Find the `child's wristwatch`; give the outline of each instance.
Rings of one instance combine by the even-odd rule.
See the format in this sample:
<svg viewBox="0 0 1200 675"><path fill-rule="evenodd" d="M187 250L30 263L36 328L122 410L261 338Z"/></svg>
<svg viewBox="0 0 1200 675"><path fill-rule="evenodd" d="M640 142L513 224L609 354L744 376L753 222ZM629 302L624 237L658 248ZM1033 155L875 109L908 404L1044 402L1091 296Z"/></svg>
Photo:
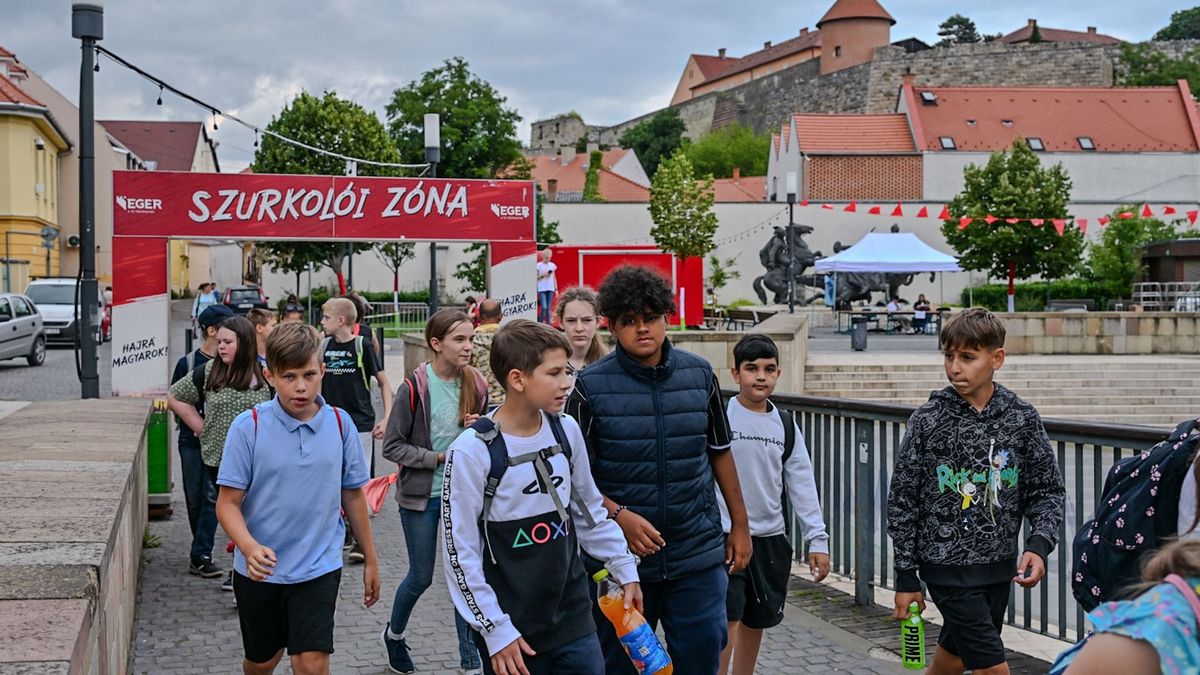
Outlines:
<svg viewBox="0 0 1200 675"><path fill-rule="evenodd" d="M627 509L627 507L623 505L616 507L616 509L607 517L611 520L615 521L618 515L623 511Z"/></svg>

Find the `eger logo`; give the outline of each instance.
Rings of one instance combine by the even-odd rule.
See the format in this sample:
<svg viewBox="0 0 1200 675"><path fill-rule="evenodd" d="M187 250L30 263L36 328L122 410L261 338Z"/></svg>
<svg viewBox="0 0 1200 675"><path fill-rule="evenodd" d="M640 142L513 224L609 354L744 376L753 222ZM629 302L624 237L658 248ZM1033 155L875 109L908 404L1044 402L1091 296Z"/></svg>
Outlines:
<svg viewBox="0 0 1200 675"><path fill-rule="evenodd" d="M117 203L123 210L133 213L153 213L162 209L162 199L138 198L131 198L120 195L116 195L115 199Z"/></svg>
<svg viewBox="0 0 1200 675"><path fill-rule="evenodd" d="M502 205L493 203L490 206L491 211L499 218L504 219L526 219L530 217L530 206L520 206Z"/></svg>

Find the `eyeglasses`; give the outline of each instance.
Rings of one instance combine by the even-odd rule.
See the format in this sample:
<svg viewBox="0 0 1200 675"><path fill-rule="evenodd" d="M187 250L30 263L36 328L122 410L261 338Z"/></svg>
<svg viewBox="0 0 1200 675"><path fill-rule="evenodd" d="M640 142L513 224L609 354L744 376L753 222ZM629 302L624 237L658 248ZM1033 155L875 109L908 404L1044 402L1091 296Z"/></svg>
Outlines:
<svg viewBox="0 0 1200 675"><path fill-rule="evenodd" d="M288 304L283 308L285 313L299 312L303 312L303 307L299 305L293 304Z"/></svg>

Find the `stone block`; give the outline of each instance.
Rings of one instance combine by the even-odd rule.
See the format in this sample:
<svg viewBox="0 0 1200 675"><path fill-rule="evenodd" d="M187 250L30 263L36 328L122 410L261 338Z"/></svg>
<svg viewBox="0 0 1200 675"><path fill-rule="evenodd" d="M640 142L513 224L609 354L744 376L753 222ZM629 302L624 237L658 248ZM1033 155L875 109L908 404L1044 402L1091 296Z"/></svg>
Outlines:
<svg viewBox="0 0 1200 675"><path fill-rule="evenodd" d="M1122 333L1111 336L1112 344L1112 354L1121 355L1129 353L1128 350L1128 337Z"/></svg>
<svg viewBox="0 0 1200 675"><path fill-rule="evenodd" d="M1169 318L1165 317L1157 320L1157 329L1155 335L1165 337L1173 337L1176 333L1176 319L1172 317Z"/></svg>
<svg viewBox="0 0 1200 675"><path fill-rule="evenodd" d="M1125 334L1129 336L1136 336L1139 334L1141 318L1134 316L1129 316L1124 319L1125 327Z"/></svg>
<svg viewBox="0 0 1200 675"><path fill-rule="evenodd" d="M1125 320L1122 318L1107 318L1107 317L1102 320L1104 334L1111 336L1125 335Z"/></svg>
<svg viewBox="0 0 1200 675"><path fill-rule="evenodd" d="M1025 335L1031 337L1038 337L1046 335L1045 328L1045 322L1044 318L1036 317L1038 318L1027 318L1025 321Z"/></svg>
<svg viewBox="0 0 1200 675"><path fill-rule="evenodd" d="M1006 336L1020 336L1025 334L1027 321L1026 319L1021 318L1010 315L1002 320L1006 331Z"/></svg>
<svg viewBox="0 0 1200 675"><path fill-rule="evenodd" d="M1114 337L1110 335L1103 335L1095 337L1096 343L1095 353L1099 354L1108 355L1114 354Z"/></svg>
<svg viewBox="0 0 1200 675"><path fill-rule="evenodd" d="M1176 335L1185 335L1189 336L1196 335L1196 315L1180 315L1176 320Z"/></svg>
<svg viewBox="0 0 1200 675"><path fill-rule="evenodd" d="M1155 335L1157 331L1156 319L1152 318L1140 318L1138 321L1138 335L1146 337Z"/></svg>
<svg viewBox="0 0 1200 675"><path fill-rule="evenodd" d="M1007 354L1023 354L1028 353L1027 349L1027 345L1030 339L1024 336L1017 336L1007 335L1005 342L1005 350Z"/></svg>
<svg viewBox="0 0 1200 675"><path fill-rule="evenodd" d="M1172 336L1155 335L1150 338L1151 342L1151 353L1161 354L1168 353L1173 353L1175 350L1175 338ZM1165 323L1168 321L1164 320L1159 323Z"/></svg>
<svg viewBox="0 0 1200 675"><path fill-rule="evenodd" d="M1102 334L1102 320L1096 317L1088 317L1086 320L1086 334L1092 336L1097 336Z"/></svg>
<svg viewBox="0 0 1200 675"><path fill-rule="evenodd" d="M1087 317L1079 317L1070 316L1062 318L1062 334L1065 336L1082 336L1086 333Z"/></svg>
<svg viewBox="0 0 1200 675"><path fill-rule="evenodd" d="M4 671L7 664L34 661L53 661L70 662L74 656L77 638L90 622L89 601L82 599L58 600L0 600L0 643L4 644L4 649L0 651L0 671Z"/></svg>
<svg viewBox="0 0 1200 675"><path fill-rule="evenodd" d="M1063 335L1063 320L1061 317L1053 316L1047 316L1044 320L1044 328L1046 336L1059 336Z"/></svg>
<svg viewBox="0 0 1200 675"><path fill-rule="evenodd" d="M1137 335L1129 338L1129 343L1131 348L1129 353L1142 354L1148 354L1153 353L1152 344L1152 336L1148 335Z"/></svg>
<svg viewBox="0 0 1200 675"><path fill-rule="evenodd" d="M1197 347L1198 341L1196 336L1192 335L1177 335L1175 338L1175 353L1188 354L1192 354L1197 353Z"/></svg>

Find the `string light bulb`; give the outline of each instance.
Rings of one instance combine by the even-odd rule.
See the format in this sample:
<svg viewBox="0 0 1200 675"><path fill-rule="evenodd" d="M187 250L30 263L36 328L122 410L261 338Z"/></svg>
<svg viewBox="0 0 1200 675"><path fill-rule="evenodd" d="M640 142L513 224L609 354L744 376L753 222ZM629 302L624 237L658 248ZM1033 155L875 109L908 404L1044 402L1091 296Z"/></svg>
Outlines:
<svg viewBox="0 0 1200 675"><path fill-rule="evenodd" d="M163 91L163 87L164 86L160 85L160 90L156 103L159 107L163 105L162 95Z"/></svg>
<svg viewBox="0 0 1200 675"><path fill-rule="evenodd" d="M219 129L218 122L218 114L216 110L212 110L213 120L213 131L217 131Z"/></svg>
<svg viewBox="0 0 1200 675"><path fill-rule="evenodd" d="M257 128L256 127L255 132L254 148L258 149L259 145L259 133Z"/></svg>

